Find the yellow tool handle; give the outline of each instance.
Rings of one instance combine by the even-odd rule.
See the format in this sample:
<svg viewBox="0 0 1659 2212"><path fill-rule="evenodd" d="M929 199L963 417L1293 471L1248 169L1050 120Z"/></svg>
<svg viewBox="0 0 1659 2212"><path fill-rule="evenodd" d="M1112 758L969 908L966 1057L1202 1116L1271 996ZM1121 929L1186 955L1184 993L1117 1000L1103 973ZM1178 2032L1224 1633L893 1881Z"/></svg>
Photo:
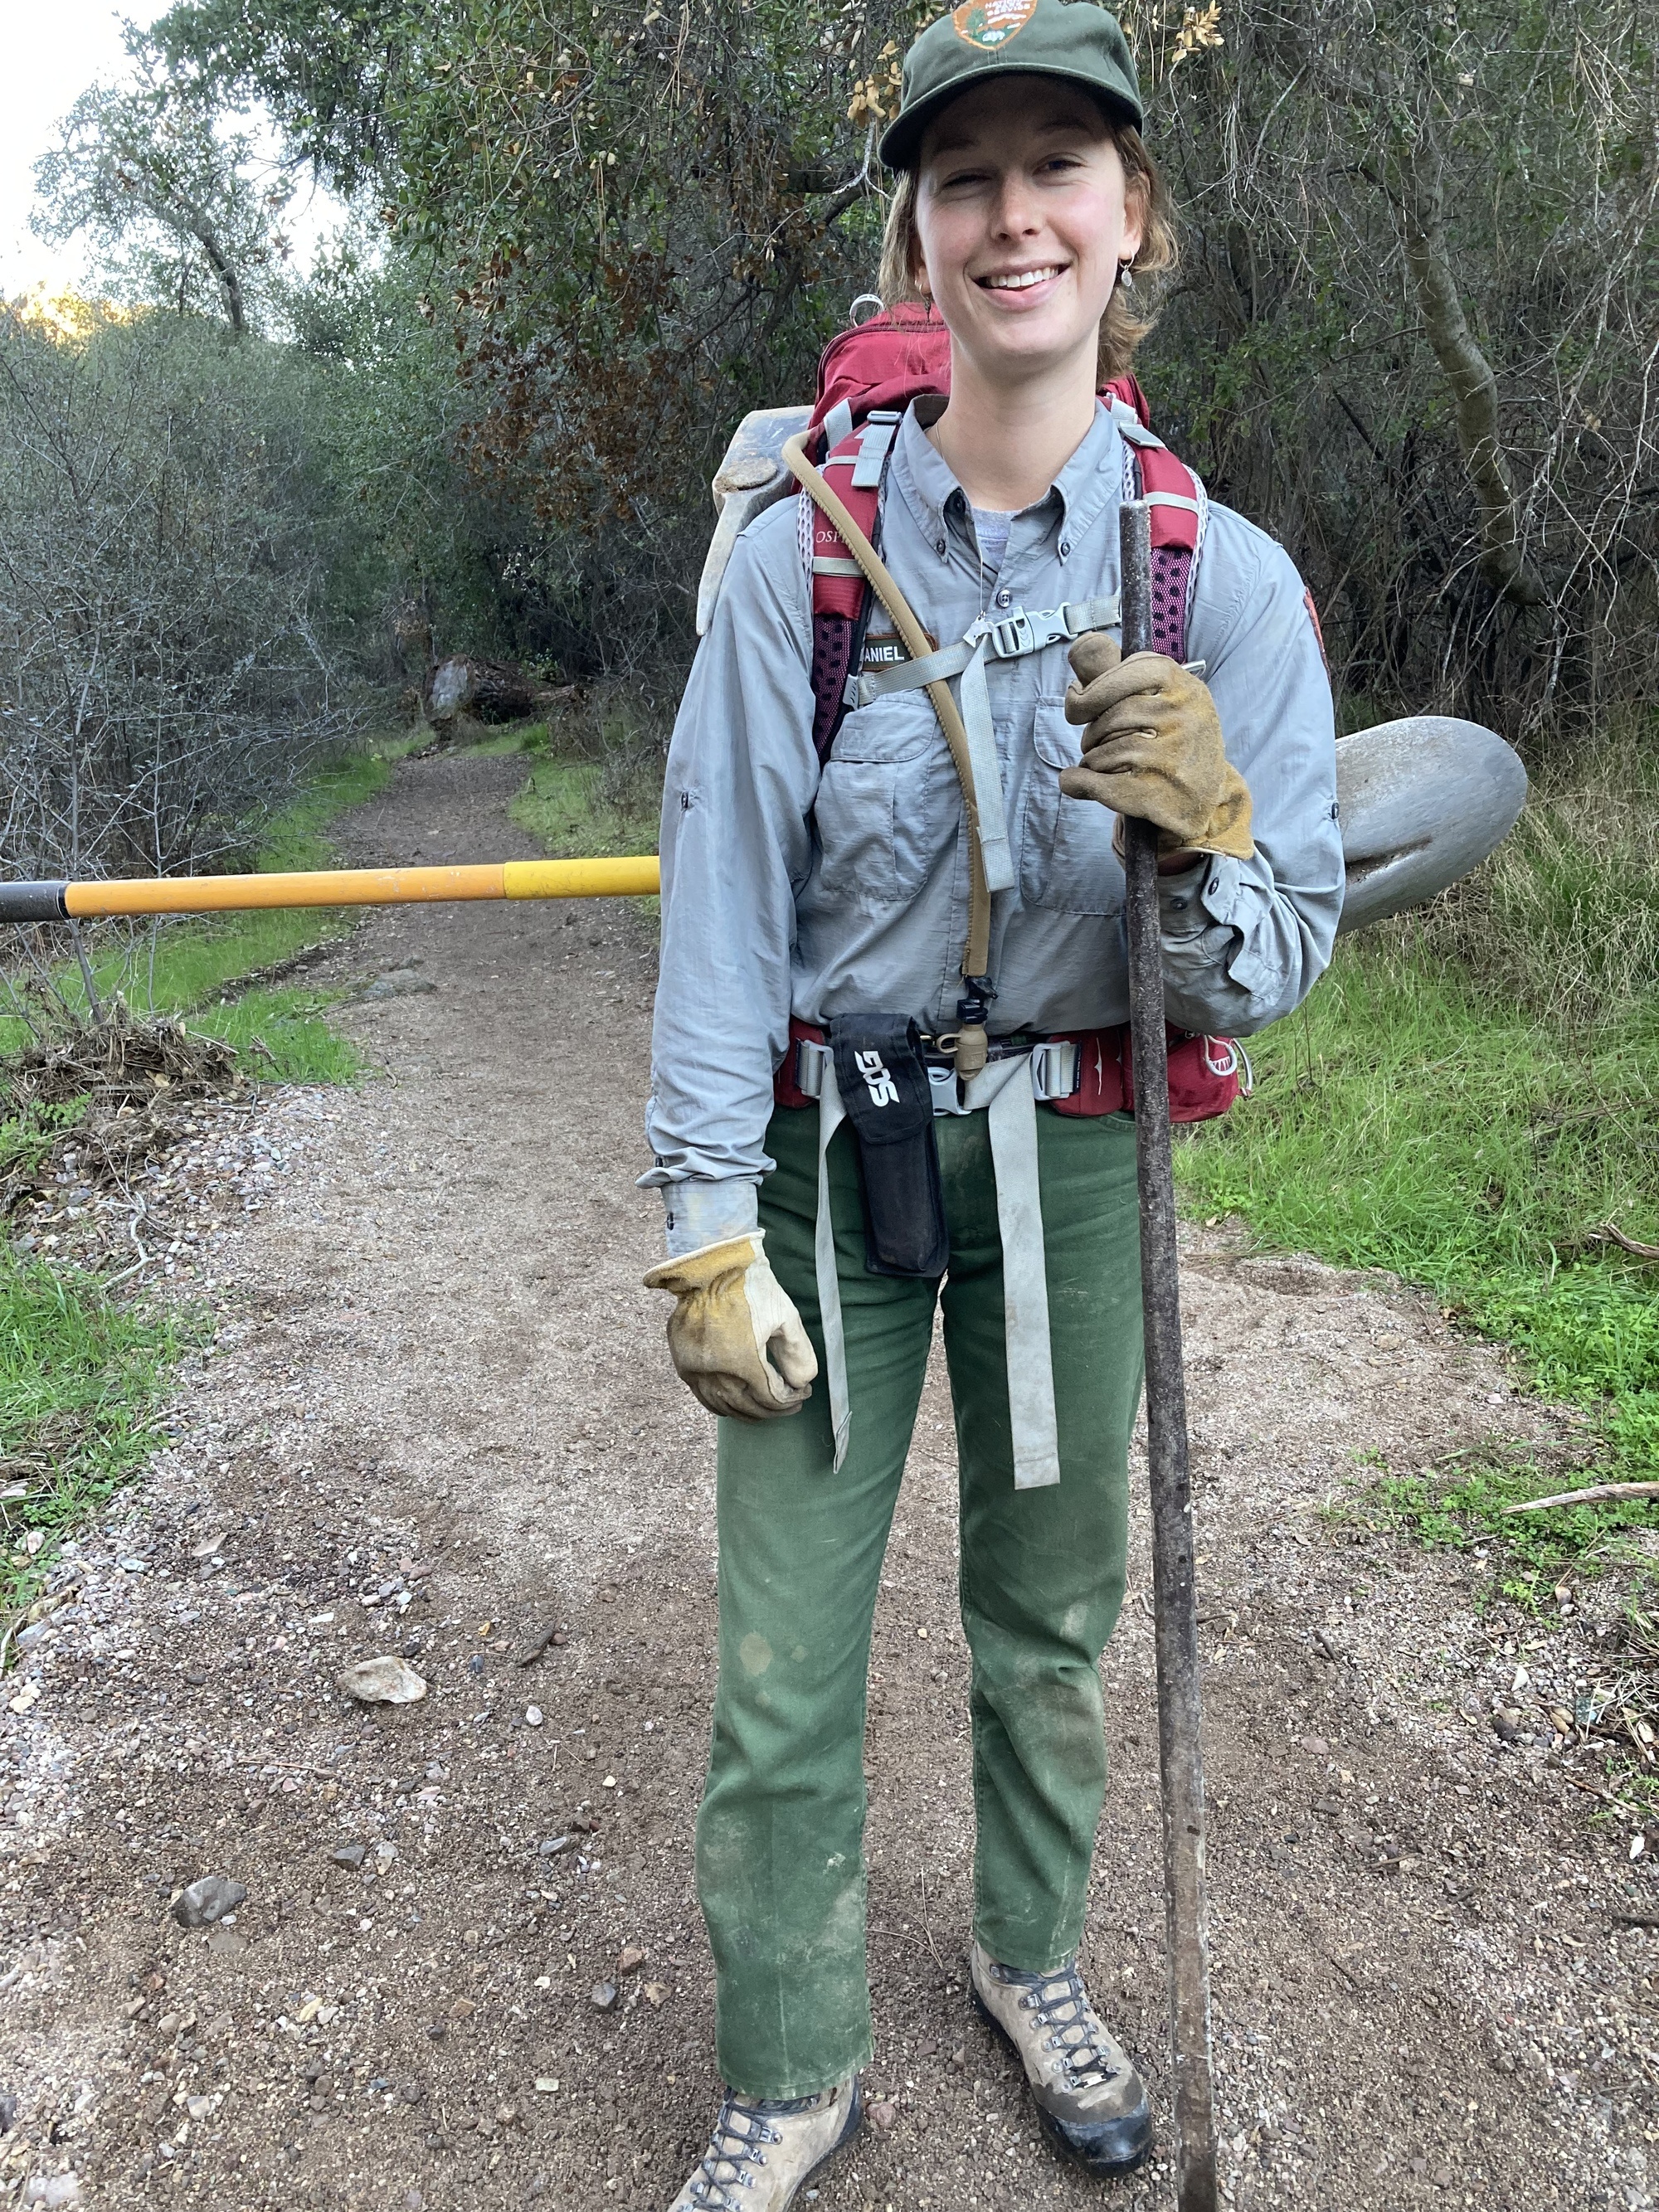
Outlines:
<svg viewBox="0 0 1659 2212"><path fill-rule="evenodd" d="M657 894L660 866L655 854L633 857L516 861L487 865L258 873L140 880L116 879L76 883L0 884L0 921L29 921L472 900L574 898Z"/></svg>

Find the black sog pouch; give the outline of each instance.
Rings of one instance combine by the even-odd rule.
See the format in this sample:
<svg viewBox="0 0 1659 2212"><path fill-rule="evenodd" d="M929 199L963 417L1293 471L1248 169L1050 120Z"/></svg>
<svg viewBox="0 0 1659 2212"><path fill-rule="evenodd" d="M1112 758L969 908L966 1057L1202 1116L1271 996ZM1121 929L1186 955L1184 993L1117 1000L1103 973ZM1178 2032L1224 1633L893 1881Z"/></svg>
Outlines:
<svg viewBox="0 0 1659 2212"><path fill-rule="evenodd" d="M935 1134L932 1087L915 1022L904 1015L873 1013L837 1018L829 1025L840 1097L858 1142L864 1192L867 1271L878 1275L939 1279L949 1262L949 1243Z"/></svg>

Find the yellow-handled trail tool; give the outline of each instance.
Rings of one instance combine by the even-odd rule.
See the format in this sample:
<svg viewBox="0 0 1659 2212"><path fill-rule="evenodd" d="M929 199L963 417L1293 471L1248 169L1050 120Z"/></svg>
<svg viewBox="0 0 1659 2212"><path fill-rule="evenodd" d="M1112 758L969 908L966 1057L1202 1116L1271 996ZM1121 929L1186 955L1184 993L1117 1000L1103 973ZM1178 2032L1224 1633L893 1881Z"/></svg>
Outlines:
<svg viewBox="0 0 1659 2212"><path fill-rule="evenodd" d="M85 881L50 881L0 884L0 922L27 923L153 915L205 914L242 910L470 901L579 898L657 894L660 866L655 854L635 857L521 861L491 864Z"/></svg>

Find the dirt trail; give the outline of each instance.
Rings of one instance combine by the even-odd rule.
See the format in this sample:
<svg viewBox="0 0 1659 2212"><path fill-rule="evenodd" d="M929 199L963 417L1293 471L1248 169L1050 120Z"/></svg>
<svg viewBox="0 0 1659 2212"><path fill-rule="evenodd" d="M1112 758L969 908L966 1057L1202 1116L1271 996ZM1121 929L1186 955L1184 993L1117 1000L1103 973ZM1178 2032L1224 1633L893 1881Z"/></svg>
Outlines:
<svg viewBox="0 0 1659 2212"><path fill-rule="evenodd" d="M650 936L631 909L518 905L374 916L319 972L375 989L346 1018L386 1073L351 1093L286 1094L263 1112L268 1197L202 1264L219 1331L179 1383L167 1449L118 1516L77 1548L75 1601L8 1680L0 2082L19 2102L0 2150L5 2201L144 2206L660 2209L697 2149L714 2102L709 1977L690 1861L714 1658L712 1425L672 1378L643 1270L658 1252L658 1207L635 1193L652 973ZM1519 1667L1568 1681L1605 1625L1593 1611L1536 1631L1476 1618L1480 1567L1346 1540L1318 1511L1370 1448L1401 1468L1487 1433L1549 1436L1553 1425L1414 1297L1303 1262L1252 1260L1213 1235L1190 1254L1188 1282L1200 1458L1217 2011L1228 2202L1249 2208L1649 2207L1654 2203L1656 1932L1609 1918L1659 1900L1540 1741L1501 1742L1490 1724ZM925 1403L883 1590L870 1729L872 1961L884 2118L817 2193L827 2209L1168 2203L1164 2166L1104 2195L1054 2163L960 1986L971 1833L947 1407L936 1381ZM1164 2067L1151 1646L1143 1528L1124 1625L1107 1658L1115 1779L1099 1851L1087 1954L1097 1993L1163 2092ZM526 849L504 815L521 769L513 760L441 757L412 764L349 825L353 860L478 859ZM426 1701L370 1719L331 1686L347 1659L403 1651L432 1684ZM214 1872L247 1886L233 1924L186 1934L167 1910L178 1886ZM514 1656L553 1620L563 1638L524 1668Z"/></svg>

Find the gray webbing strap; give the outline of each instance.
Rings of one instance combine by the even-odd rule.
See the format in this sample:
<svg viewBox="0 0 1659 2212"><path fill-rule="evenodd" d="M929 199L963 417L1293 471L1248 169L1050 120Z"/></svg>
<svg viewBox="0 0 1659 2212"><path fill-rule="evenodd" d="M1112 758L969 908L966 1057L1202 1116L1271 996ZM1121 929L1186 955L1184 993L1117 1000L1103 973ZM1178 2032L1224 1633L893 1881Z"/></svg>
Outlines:
<svg viewBox="0 0 1659 2212"><path fill-rule="evenodd" d="M964 1111L987 1110L1002 1248L1006 1352L1016 1490L1047 1486L1060 1480L1041 1201L1033 1067L1030 1055L1023 1054L991 1062L965 1084ZM850 1438L850 1401L828 1166L829 1145L845 1118L830 1052L820 1048L817 1205L814 1241L815 1269L834 1443L833 1468L841 1470Z"/></svg>
<svg viewBox="0 0 1659 2212"><path fill-rule="evenodd" d="M1016 1491L1054 1485L1060 1480L1040 1187L1035 1098L1027 1061L1012 1060L990 1063L966 1085L965 1103L970 1111L986 1107L994 1173L1001 1246L1006 1369Z"/></svg>
<svg viewBox="0 0 1659 2212"><path fill-rule="evenodd" d="M964 637L923 658L902 663L859 680L858 705L866 706L885 696L962 673L983 642L990 659L1018 659L1057 642L1073 641L1089 631L1117 626L1121 617L1120 595L1114 593L1029 613L1023 611L995 621L982 617Z"/></svg>
<svg viewBox="0 0 1659 2212"><path fill-rule="evenodd" d="M994 894L1011 889L1016 881L1006 824L1004 793L985 672L987 640L981 636L961 675L960 704L978 810L982 866L987 890Z"/></svg>
<svg viewBox="0 0 1659 2212"><path fill-rule="evenodd" d="M868 417L860 445L859 454L851 481L854 489L878 489L886 457L900 419L897 415L876 411Z"/></svg>
<svg viewBox="0 0 1659 2212"><path fill-rule="evenodd" d="M838 1473L843 1463L850 1437L850 1406L829 1178L828 1155L830 1141L845 1117L831 1053L825 1049L821 1065L817 1159L817 1204L815 1227L815 1269L823 1335L834 1444L833 1469Z"/></svg>
<svg viewBox="0 0 1659 2212"><path fill-rule="evenodd" d="M1164 449L1164 441L1143 424L1133 409L1115 394L1109 405L1113 421L1120 434L1128 445L1150 449Z"/></svg>

